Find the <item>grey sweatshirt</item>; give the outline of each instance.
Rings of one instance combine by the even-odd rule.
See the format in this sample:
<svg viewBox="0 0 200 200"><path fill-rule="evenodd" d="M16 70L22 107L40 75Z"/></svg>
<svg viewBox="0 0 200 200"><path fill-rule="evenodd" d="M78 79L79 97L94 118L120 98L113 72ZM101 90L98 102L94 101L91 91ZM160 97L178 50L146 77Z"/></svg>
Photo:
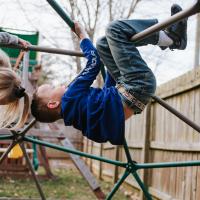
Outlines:
<svg viewBox="0 0 200 200"><path fill-rule="evenodd" d="M5 44L18 44L19 38L17 36L10 34L6 32L0 32L0 43Z"/></svg>

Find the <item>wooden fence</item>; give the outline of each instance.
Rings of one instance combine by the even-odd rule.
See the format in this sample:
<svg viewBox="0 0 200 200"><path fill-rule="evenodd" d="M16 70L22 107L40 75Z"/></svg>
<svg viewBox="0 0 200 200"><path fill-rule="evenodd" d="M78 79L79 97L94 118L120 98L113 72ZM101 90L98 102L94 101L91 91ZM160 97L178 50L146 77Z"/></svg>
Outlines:
<svg viewBox="0 0 200 200"><path fill-rule="evenodd" d="M157 103L156 102L152 102L141 115L134 116L126 122L126 137L131 154L133 159L138 162L159 162L200 160L200 134L195 131ZM140 176L148 186L150 192L155 199L170 200L200 200L200 167L188 167L186 168L173 168L157 169L140 171ZM200 68L197 68L167 83L160 86L157 90L157 95L165 100L169 104L195 122L200 124ZM123 147L119 147L113 146L108 143L104 144L98 144L85 139L84 142L84 151L94 154L105 156L112 159L117 159L122 161L126 159L124 153ZM100 178L106 179L111 179L116 183L117 178L121 176L123 169L111 165L88 159L86 161L95 174ZM127 185L131 186L132 191L134 191L135 199L140 199L144 198L137 184L131 176L126 181Z"/></svg>

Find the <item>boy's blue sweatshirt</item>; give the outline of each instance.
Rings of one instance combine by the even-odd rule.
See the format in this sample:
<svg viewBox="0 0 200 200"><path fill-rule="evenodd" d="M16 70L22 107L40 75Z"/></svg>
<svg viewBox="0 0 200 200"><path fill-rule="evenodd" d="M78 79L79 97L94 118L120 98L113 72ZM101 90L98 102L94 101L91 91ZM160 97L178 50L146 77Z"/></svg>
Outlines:
<svg viewBox="0 0 200 200"><path fill-rule="evenodd" d="M124 133L125 123L123 107L121 99L115 86L115 82L108 73L106 79L103 89L90 87L98 74L100 70L100 58L97 51L89 39L85 39L81 42L80 46L85 56L88 60L85 68L69 86L62 98L61 105L61 114L64 120L66 126L73 126L77 129L81 130L84 136L96 142L102 143L108 141L112 144L117 145L123 144L124 138Z"/></svg>

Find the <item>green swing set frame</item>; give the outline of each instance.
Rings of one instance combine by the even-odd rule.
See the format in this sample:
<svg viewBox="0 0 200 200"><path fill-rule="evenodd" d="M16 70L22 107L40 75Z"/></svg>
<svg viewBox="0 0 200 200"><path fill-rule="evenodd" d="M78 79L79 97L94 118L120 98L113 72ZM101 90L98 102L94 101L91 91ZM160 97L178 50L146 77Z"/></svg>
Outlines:
<svg viewBox="0 0 200 200"><path fill-rule="evenodd" d="M11 140L12 142L8 148L0 158L0 165L13 147L18 143L21 147L29 166L36 184L38 190L42 200L46 199L38 180L36 176L27 153L24 147L24 142L29 142L51 148L68 153L70 153L88 158L93 159L113 165L121 167L125 169L123 174L121 178L116 183L111 191L106 198L108 200L112 199L112 198L121 185L129 175L133 176L143 192L147 200L151 200L153 199L149 192L147 187L144 184L138 174L138 170L145 169L163 168L176 167L183 167L200 166L200 160L194 161L173 162L153 163L147 163L141 164L134 161L131 156L126 140L125 141L123 146L127 160L127 162L123 162L119 161L111 160L107 158L93 155L54 144L30 137L25 135L31 127L36 123L36 120L32 120L23 130L17 131L11 131L11 134L0 134L0 140ZM171 17L165 21L157 24L149 28L138 34L134 35L131 39L133 42L141 40L147 37L153 33L161 30L183 19L191 16L200 12L200 0L198 0L196 3L186 10L179 13ZM185 116L156 96L152 96L152 98L165 108L187 124L194 129L200 133L200 127ZM25 50L36 51L40 51L50 53L61 54L73 56L78 56L82 57L84 55L79 52L56 49L41 47L31 45ZM67 14L55 0L47 0L47 1L66 23L72 29L74 28L74 24ZM11 48L15 48L22 49L22 46L4 45L0 45ZM104 67L103 65L101 70L103 77L105 74Z"/></svg>

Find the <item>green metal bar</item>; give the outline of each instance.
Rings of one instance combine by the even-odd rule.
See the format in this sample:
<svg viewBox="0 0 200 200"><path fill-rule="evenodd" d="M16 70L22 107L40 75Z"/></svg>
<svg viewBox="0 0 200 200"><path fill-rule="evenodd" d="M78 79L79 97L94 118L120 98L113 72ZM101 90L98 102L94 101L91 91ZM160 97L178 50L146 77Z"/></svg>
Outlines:
<svg viewBox="0 0 200 200"><path fill-rule="evenodd" d="M157 163L153 163L137 164L139 163L135 164L135 169L145 169L160 168L164 168L179 167L185 167L196 166L200 166L200 160L196 161L187 161L177 162L173 162Z"/></svg>
<svg viewBox="0 0 200 200"><path fill-rule="evenodd" d="M0 135L0 140L8 140L13 139L13 136L11 135Z"/></svg>
<svg viewBox="0 0 200 200"><path fill-rule="evenodd" d="M148 190L140 178L136 171L132 172L132 174L136 180L142 190L144 194L147 199L148 200L153 200L151 196L148 191Z"/></svg>
<svg viewBox="0 0 200 200"><path fill-rule="evenodd" d="M170 112L173 113L173 114L184 122L195 130L200 133L200 126L192 121L192 120L189 119L181 113L168 104L163 100L160 98L156 96L152 96L152 98L156 101L162 106Z"/></svg>
<svg viewBox="0 0 200 200"><path fill-rule="evenodd" d="M125 152L128 162L132 162L132 160L129 149L125 138L124 141L124 146L123 144Z"/></svg>
<svg viewBox="0 0 200 200"><path fill-rule="evenodd" d="M36 175L31 162L27 152L26 151L25 146L24 148L24 144L23 141L20 145L21 149L22 149L23 153L28 165L31 172L32 176L34 180L39 193L42 200L46 200L45 196L41 187L38 179Z"/></svg>
<svg viewBox="0 0 200 200"><path fill-rule="evenodd" d="M79 151L68 148L58 145L49 143L50 142L43 141L29 137L30 136L25 136L24 139L25 141L34 143L40 145L41 145L58 150L65 152L70 153L81 156L97 160L105 162L111 164L123 167L125 168L127 164L128 163L124 163L119 161L112 160L105 158L93 155Z"/></svg>
<svg viewBox="0 0 200 200"><path fill-rule="evenodd" d="M123 175L115 185L110 193L107 198L109 200L111 199L124 181L128 176L131 172L145 194L145 195L148 200L152 200L152 198L144 184L138 175L136 170L141 169L161 168L174 167L183 167L196 166L200 166L200 161L188 161L186 162L176 162L160 163L134 164L134 168L132 170L126 169ZM26 136L25 134L31 127L35 122L34 119L30 124L26 126L24 130L21 131L21 139L25 141L30 142L51 148L85 157L97 160L121 167L127 168L127 163L111 160L79 151L53 144L43 141ZM197 1L199 2L189 9L185 11L181 12L162 23L160 23L132 37L132 41L137 41L142 39L152 34L153 33L158 31L184 18L192 15L200 11L200 0ZM60 6L55 0L46 0L62 18L69 26L74 31L74 23L67 14ZM126 140L125 139L124 145L124 149L128 160L128 164L133 163ZM66 52L60 51L56 53L64 53L68 55L71 54L78 56L82 56L82 53L78 52ZM1 135L0 140L14 139L12 135ZM102 63L101 70L103 78L105 79L105 69ZM6 153L8 153L11 148L16 141L13 141ZM1 161L4 159L5 155L0 159ZM34 49L34 46L29 47Z"/></svg>
<svg viewBox="0 0 200 200"><path fill-rule="evenodd" d="M24 136L27 132L27 131L31 129L36 122L36 119L34 119L26 126L25 127L25 128L20 131L20 135Z"/></svg>
<svg viewBox="0 0 200 200"><path fill-rule="evenodd" d="M121 185L128 176L128 175L131 173L127 171L129 170L125 170L125 171L123 175L118 181L115 185L112 190L108 195L106 198L106 200L111 200L114 195L117 191Z"/></svg>
<svg viewBox="0 0 200 200"><path fill-rule="evenodd" d="M6 151L4 152L0 158L0 164L3 162L11 150L17 143L17 141L13 141L8 147Z"/></svg>
<svg viewBox="0 0 200 200"><path fill-rule="evenodd" d="M74 29L74 23L70 18L64 9L62 9L62 7L54 0L47 0L47 1L52 7L59 15L67 24L73 31Z"/></svg>
<svg viewBox="0 0 200 200"><path fill-rule="evenodd" d="M105 82L106 75L106 71L103 63L101 61L100 71L101 69L101 74L103 78L104 82Z"/></svg>

